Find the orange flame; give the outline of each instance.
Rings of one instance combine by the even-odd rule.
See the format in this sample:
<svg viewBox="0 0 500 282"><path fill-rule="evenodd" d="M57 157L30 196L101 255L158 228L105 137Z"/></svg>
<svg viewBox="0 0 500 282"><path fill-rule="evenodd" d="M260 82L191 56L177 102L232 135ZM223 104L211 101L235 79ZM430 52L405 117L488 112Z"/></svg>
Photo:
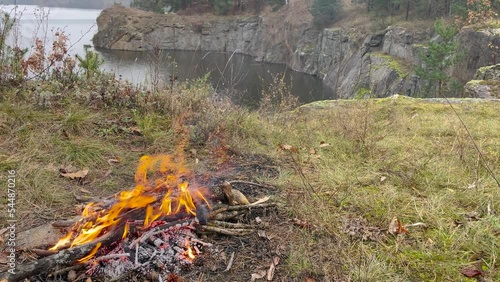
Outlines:
<svg viewBox="0 0 500 282"><path fill-rule="evenodd" d="M84 244L92 241L108 231L121 220L120 215L129 210L143 208L147 211L144 220L144 226L147 227L161 216L185 212L192 215L196 215L195 201L203 201L209 205L200 187L189 187L188 182L183 179L190 177L190 171L184 167L183 159L175 160L170 156L166 155L143 156L140 160L135 176L136 185L134 189L120 192L117 196L117 202L108 209L95 211L96 204L91 203L86 206L82 213L82 219L73 226L74 233L70 233L49 250L56 250L70 243L72 247ZM126 223L122 238L127 237L129 227ZM157 204L157 195L164 195L159 204ZM77 235L72 239L73 234Z"/></svg>
<svg viewBox="0 0 500 282"><path fill-rule="evenodd" d="M48 250L54 251L59 249L60 248L65 246L71 242L71 238L73 234L73 232L69 232L67 235L59 240L56 245L55 245L51 248Z"/></svg>
<svg viewBox="0 0 500 282"><path fill-rule="evenodd" d="M130 227L129 223L127 222L124 228L123 234L122 235L122 239L125 239L127 237Z"/></svg>
<svg viewBox="0 0 500 282"><path fill-rule="evenodd" d="M84 263L92 258L97 252L100 247L101 247L102 243L100 241L92 250L88 255L78 260L78 262L83 263Z"/></svg>
<svg viewBox="0 0 500 282"><path fill-rule="evenodd" d="M191 261L195 259L196 257L195 253L192 248L190 242L190 240L186 238L185 244L186 250L184 254L185 254L187 258L191 260Z"/></svg>

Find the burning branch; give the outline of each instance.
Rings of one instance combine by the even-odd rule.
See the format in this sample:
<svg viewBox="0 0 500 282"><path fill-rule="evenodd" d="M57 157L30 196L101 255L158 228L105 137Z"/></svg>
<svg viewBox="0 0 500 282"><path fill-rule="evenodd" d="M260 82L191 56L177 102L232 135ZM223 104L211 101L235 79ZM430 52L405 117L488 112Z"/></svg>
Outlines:
<svg viewBox="0 0 500 282"><path fill-rule="evenodd" d="M39 274L40 272L44 272L59 265L71 264L87 255L99 244L107 245L112 243L119 239L123 231L125 225L125 221L120 221L112 230L95 240L86 244L68 249L59 251L59 252L51 256L43 258L29 264L23 265L16 270L18 270L16 274L10 275L7 273L0 276L0 282L4 279L8 281L20 281L26 278Z"/></svg>

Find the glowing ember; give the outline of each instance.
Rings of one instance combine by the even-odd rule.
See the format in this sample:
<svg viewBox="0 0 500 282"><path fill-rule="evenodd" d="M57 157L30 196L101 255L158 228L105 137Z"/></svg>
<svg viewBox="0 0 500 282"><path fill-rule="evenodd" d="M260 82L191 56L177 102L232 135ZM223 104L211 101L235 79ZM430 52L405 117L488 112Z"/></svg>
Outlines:
<svg viewBox="0 0 500 282"><path fill-rule="evenodd" d="M209 205L203 193L202 187L191 187L185 179L189 178L191 172L184 167L181 157L179 162L167 155L160 155L156 156L145 156L141 159L135 175L136 186L133 190L120 192L117 196L117 202L109 208L99 210L95 203L89 203L82 212L82 219L73 226L73 231L59 241L51 250L57 250L69 244L72 248L92 241L104 234L111 231L121 220L120 215L132 209L145 209L144 227L148 227L160 217L183 212L196 216L196 202L204 202ZM129 226L127 222L124 229L122 238L126 237L129 231ZM88 256L82 259L88 260L98 251L97 246ZM195 258L190 246L187 251L190 258ZM158 195L164 195L160 202Z"/></svg>
<svg viewBox="0 0 500 282"><path fill-rule="evenodd" d="M186 238L186 242L185 244L186 250L184 254L187 255L185 256L191 260L191 261L195 259L196 257L195 253L192 248L190 242L190 240Z"/></svg>

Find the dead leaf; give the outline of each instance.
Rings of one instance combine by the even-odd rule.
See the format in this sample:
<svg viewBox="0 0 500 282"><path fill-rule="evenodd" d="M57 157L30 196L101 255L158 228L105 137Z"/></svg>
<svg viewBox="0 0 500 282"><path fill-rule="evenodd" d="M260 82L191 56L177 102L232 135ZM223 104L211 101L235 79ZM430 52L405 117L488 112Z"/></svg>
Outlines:
<svg viewBox="0 0 500 282"><path fill-rule="evenodd" d="M258 236L262 238L264 238L270 240L270 238L269 238L264 230L258 230Z"/></svg>
<svg viewBox="0 0 500 282"><path fill-rule="evenodd" d="M260 217L256 217L255 220L257 224L261 224L263 222L261 218Z"/></svg>
<svg viewBox="0 0 500 282"><path fill-rule="evenodd" d="M232 193L234 201L237 205L246 205L250 204L249 200L246 197L242 192L236 189L232 189Z"/></svg>
<svg viewBox="0 0 500 282"><path fill-rule="evenodd" d="M310 148L309 150L309 154L313 155L316 154L316 150L314 148Z"/></svg>
<svg viewBox="0 0 500 282"><path fill-rule="evenodd" d="M293 220L294 224L305 229L311 229L313 226L309 223L307 221L301 220L297 218L294 218Z"/></svg>
<svg viewBox="0 0 500 282"><path fill-rule="evenodd" d="M388 232L393 235L396 234L397 234L398 222L398 221L397 217L393 217L390 223L388 228Z"/></svg>
<svg viewBox="0 0 500 282"><path fill-rule="evenodd" d="M317 282L315 281L317 280L312 277L309 276L305 277L305 278L304 282Z"/></svg>
<svg viewBox="0 0 500 282"><path fill-rule="evenodd" d="M61 176L66 178L75 179L82 179L86 177L89 171L88 169L83 169L83 170L72 173L60 173Z"/></svg>
<svg viewBox="0 0 500 282"><path fill-rule="evenodd" d="M266 275L266 271L264 270L262 270L257 273L252 273L251 276L251 282L254 282L255 280L264 278Z"/></svg>
<svg viewBox="0 0 500 282"><path fill-rule="evenodd" d="M388 232L393 235L408 233L408 230L403 225L400 220L396 219L398 218L394 216L389 225Z"/></svg>
<svg viewBox="0 0 500 282"><path fill-rule="evenodd" d="M167 282L179 282L180 280L179 276L176 274L170 273L169 275L168 273Z"/></svg>
<svg viewBox="0 0 500 282"><path fill-rule="evenodd" d="M140 135L138 136L142 135L142 131L139 127L135 126L133 127L128 128L129 132L135 135Z"/></svg>
<svg viewBox="0 0 500 282"><path fill-rule="evenodd" d="M104 175L104 178L109 177L107 176L111 175L112 171L111 168L109 171L108 169Z"/></svg>
<svg viewBox="0 0 500 282"><path fill-rule="evenodd" d="M279 148L283 150L287 150L287 151L292 149L293 147L293 146L286 144L283 144L279 145Z"/></svg>
<svg viewBox="0 0 500 282"><path fill-rule="evenodd" d="M330 144L323 141L321 141L319 147L322 148L330 146Z"/></svg>
<svg viewBox="0 0 500 282"><path fill-rule="evenodd" d="M280 258L278 257L274 257L272 262L267 272L267 279L268 281L272 281L273 277L274 277L275 269L279 262Z"/></svg>
<svg viewBox="0 0 500 282"><path fill-rule="evenodd" d="M86 282L92 282L92 279L90 277L86 279Z"/></svg>
<svg viewBox="0 0 500 282"><path fill-rule="evenodd" d="M472 267L468 267L461 270L460 273L469 278L471 278L484 275L484 272L480 270L476 267L474 266L470 266Z"/></svg>
<svg viewBox="0 0 500 282"><path fill-rule="evenodd" d="M286 144L282 144L278 146L278 150L288 151L289 152L293 153L297 153L299 152L299 148L291 145Z"/></svg>
<svg viewBox="0 0 500 282"><path fill-rule="evenodd" d="M108 159L107 161L109 165L112 165L114 163L118 163L121 161L118 159Z"/></svg>
<svg viewBox="0 0 500 282"><path fill-rule="evenodd" d="M384 182L387 178L388 177L383 176L380 178L380 182Z"/></svg>

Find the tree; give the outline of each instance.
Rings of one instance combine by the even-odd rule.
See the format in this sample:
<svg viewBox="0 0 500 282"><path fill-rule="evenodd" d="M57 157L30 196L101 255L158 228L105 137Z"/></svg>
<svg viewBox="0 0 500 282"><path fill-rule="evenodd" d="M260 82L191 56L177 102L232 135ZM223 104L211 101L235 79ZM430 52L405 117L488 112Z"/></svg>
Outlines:
<svg viewBox="0 0 500 282"><path fill-rule="evenodd" d="M214 0L214 9L217 14L224 15L228 13L232 8L233 6L233 0Z"/></svg>
<svg viewBox="0 0 500 282"><path fill-rule="evenodd" d="M455 26L447 24L442 20L435 21L435 30L439 38L430 42L428 48L420 54L423 66L416 70L417 75L432 82L438 83L438 94L441 95L444 83L448 82L450 78L446 72L448 68L457 62L461 57L457 54L458 44L453 40L457 30Z"/></svg>
<svg viewBox="0 0 500 282"><path fill-rule="evenodd" d="M131 7L133 7L144 10L148 11L152 11L158 13L163 13L164 1L160 0L133 0L131 3Z"/></svg>
<svg viewBox="0 0 500 282"><path fill-rule="evenodd" d="M310 9L311 14L313 15L315 24L319 26L325 25L335 20L337 16L341 9L341 4L336 0L314 0L314 1Z"/></svg>
<svg viewBox="0 0 500 282"><path fill-rule="evenodd" d="M79 61L79 65L83 70L85 74L87 79L91 78L94 74L99 74L99 70L102 65L103 65L104 61L99 55L99 54L94 51L90 50L89 47L85 47L85 57L83 57L83 58L78 55L76 55L77 60Z"/></svg>

